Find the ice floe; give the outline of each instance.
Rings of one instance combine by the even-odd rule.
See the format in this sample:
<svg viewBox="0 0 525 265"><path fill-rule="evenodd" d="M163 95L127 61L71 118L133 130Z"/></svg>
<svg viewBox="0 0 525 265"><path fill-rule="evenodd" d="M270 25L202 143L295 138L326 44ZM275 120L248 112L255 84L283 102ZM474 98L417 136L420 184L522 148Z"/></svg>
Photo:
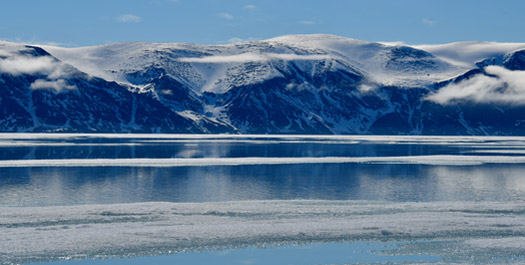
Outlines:
<svg viewBox="0 0 525 265"><path fill-rule="evenodd" d="M299 164L326 164L349 163L386 164L409 164L432 165L443 165L460 166L490 164L525 164L525 156L486 156L464 155L423 155L421 156L389 156L367 157L230 157L208 158L151 158L111 159L47 159L25 160L0 160L0 167L178 167L201 166L233 166L256 165L276 165Z"/></svg>
<svg viewBox="0 0 525 265"><path fill-rule="evenodd" d="M297 243L351 241L442 240L452 240L476 247L496 249L511 247L524 253L525 245L520 243L525 236L525 202L413 202L403 203L360 201L325 201L301 200L297 201L252 201L212 203L167 203L161 202L126 204L37 207L0 207L0 263L5 264L76 258L121 257L165 254L180 251L191 251L209 249L235 248L249 245L262 246Z"/></svg>

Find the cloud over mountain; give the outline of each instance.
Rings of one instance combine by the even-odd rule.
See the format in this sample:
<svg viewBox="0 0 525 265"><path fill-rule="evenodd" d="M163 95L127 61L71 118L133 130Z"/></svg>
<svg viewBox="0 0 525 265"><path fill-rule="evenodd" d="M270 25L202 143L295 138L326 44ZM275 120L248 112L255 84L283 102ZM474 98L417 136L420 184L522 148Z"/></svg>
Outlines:
<svg viewBox="0 0 525 265"><path fill-rule="evenodd" d="M264 54L256 53L241 53L241 54L221 56L213 56L197 57L193 58L191 57L181 58L177 59L182 62L201 63L237 63L260 62L265 62L275 60L326 60L332 58L328 55L319 54L317 55L308 55L286 54L268 53Z"/></svg>
<svg viewBox="0 0 525 265"><path fill-rule="evenodd" d="M0 100L4 108L0 120L0 130L10 131L155 132L243 133L362 134L475 134L525 135L525 107L525 57L520 44L461 43L421 48L400 43L376 43L323 34L282 36L270 39L219 45L133 42L74 48L43 46L39 47L0 42Z"/></svg>
<svg viewBox="0 0 525 265"><path fill-rule="evenodd" d="M38 79L30 85L31 90L32 89L48 89L53 90L59 93L64 90L73 90L77 89L77 87L73 85L69 85L66 80L62 79L54 80L52 81L40 79Z"/></svg>
<svg viewBox="0 0 525 265"><path fill-rule="evenodd" d="M517 105L525 105L525 71L512 71L500 66L488 66L483 69L487 75L477 75L471 78L462 81L458 83L452 83L440 89L435 93L429 95L426 99L443 105L452 104L464 101L469 101L479 103L493 103Z"/></svg>

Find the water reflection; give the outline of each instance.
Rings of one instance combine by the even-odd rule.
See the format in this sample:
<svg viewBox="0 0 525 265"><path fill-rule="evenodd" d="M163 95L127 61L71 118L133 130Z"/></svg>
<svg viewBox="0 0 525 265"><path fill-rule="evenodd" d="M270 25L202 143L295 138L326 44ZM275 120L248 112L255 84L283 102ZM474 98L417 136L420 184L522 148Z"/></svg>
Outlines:
<svg viewBox="0 0 525 265"><path fill-rule="evenodd" d="M511 200L523 200L525 196L525 188L523 181L524 165L493 165L456 167L411 165L325 164L309 164L305 165L280 165L201 167L149 168L98 167L84 168L0 168L0 203L4 205L49 205L140 202L151 201L189 202L244 200L301 199L357 200L417 201Z"/></svg>
<svg viewBox="0 0 525 265"><path fill-rule="evenodd" d="M357 164L303 164L298 165L268 165L156 168L99 167L77 168L58 167L36 168L0 168L0 205L56 205L102 203L120 203L154 201L189 202L244 200L293 199L419 201L503 200L525 200L524 164L469 166L387 165ZM105 137L99 136L21 135L0 135L0 160L95 158L196 158L219 157L331 157L442 155L468 155L475 151L477 155L483 155L483 151L498 150L498 154L509 155L525 149L525 139L518 138L404 137L376 137L370 136L340 137L228 136L208 136L201 138L190 136L155 136L131 137L126 135Z"/></svg>
<svg viewBox="0 0 525 265"><path fill-rule="evenodd" d="M98 139L100 140L80 141L17 141L16 144L7 145L0 140L0 160L38 159L87 158L193 158L216 157L315 157L338 156L405 156L439 154L459 154L463 151L456 146L417 144L393 144L347 141L341 141L336 143L328 141L273 141L219 140L213 141L179 140L175 142L167 140L163 141L144 141L140 139Z"/></svg>

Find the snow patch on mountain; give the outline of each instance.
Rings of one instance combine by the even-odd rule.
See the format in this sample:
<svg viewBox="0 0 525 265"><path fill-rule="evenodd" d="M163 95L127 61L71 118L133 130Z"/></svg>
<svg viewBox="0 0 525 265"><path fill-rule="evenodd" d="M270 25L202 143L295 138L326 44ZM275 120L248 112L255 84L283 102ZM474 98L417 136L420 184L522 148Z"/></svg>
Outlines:
<svg viewBox="0 0 525 265"><path fill-rule="evenodd" d="M122 43L80 48L65 48L45 46L48 51L61 60L73 65L82 71L108 80L132 84L136 84L149 81L130 78L130 75L147 69L162 68L182 83L186 84L197 92L223 92L234 86L248 85L281 76L273 70L289 63L293 63L305 72L313 70L321 62L336 61L341 68L366 75L371 82L395 86L416 86L427 85L465 72L467 68L457 66L423 51L405 46L394 46L345 38L332 35L318 34L314 35L291 35L265 40L223 45L206 45L171 43Z"/></svg>
<svg viewBox="0 0 525 265"><path fill-rule="evenodd" d="M333 56L349 63L367 73L370 78L376 82L384 85L412 87L413 86L423 86L460 74L466 70L466 68L450 64L440 58L428 53L407 46L399 45L387 45L379 43L362 41L338 36L323 34L315 34L313 35L292 35L279 37L267 40L270 42L275 42L297 47L306 48L320 49Z"/></svg>

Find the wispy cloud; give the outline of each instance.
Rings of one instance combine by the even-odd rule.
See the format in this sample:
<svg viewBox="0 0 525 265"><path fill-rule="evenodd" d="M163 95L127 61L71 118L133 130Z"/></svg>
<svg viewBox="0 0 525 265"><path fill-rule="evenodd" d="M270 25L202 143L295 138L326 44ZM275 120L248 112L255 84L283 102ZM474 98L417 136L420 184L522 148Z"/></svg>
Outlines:
<svg viewBox="0 0 525 265"><path fill-rule="evenodd" d="M219 17L224 19L231 20L233 19L233 16L231 14L227 13L219 13L218 15Z"/></svg>
<svg viewBox="0 0 525 265"><path fill-rule="evenodd" d="M183 62L200 63L237 63L258 62L262 62L274 60L324 60L332 58L328 55L319 54L315 55L308 55L286 54L268 53L264 54L250 53L244 53L240 54L223 56L210 56L195 58L181 58L178 60Z"/></svg>
<svg viewBox="0 0 525 265"><path fill-rule="evenodd" d="M48 46L69 47L76 47L80 46L76 43L70 42L62 42L50 41L42 40L35 36L33 38L29 39L24 39L16 37L17 38L7 38L6 41L7 41L24 44L25 45L38 45Z"/></svg>
<svg viewBox="0 0 525 265"><path fill-rule="evenodd" d="M48 89L53 90L59 93L65 90L74 90L78 88L74 85L69 85L64 79L60 79L51 81L42 79L39 79L35 81L30 85L30 88L35 90L38 89Z"/></svg>
<svg viewBox="0 0 525 265"><path fill-rule="evenodd" d="M451 84L438 90L436 93L429 95L426 99L443 105L454 104L460 102L493 103L517 105L525 105L525 71L512 71L499 66L487 66L484 71L490 76L484 75L479 75L455 84Z"/></svg>
<svg viewBox="0 0 525 265"><path fill-rule="evenodd" d="M227 39L226 43L237 43L244 42L244 40L240 38L232 38L228 40Z"/></svg>
<svg viewBox="0 0 525 265"><path fill-rule="evenodd" d="M314 21L308 20L303 20L298 22L301 24L306 25L313 25L318 24Z"/></svg>
<svg viewBox="0 0 525 265"><path fill-rule="evenodd" d="M406 46L407 44L406 42L402 41L393 41L389 42L378 42L387 46Z"/></svg>
<svg viewBox="0 0 525 265"><path fill-rule="evenodd" d="M115 18L116 21L123 23L137 23L142 21L141 17L131 14L124 14Z"/></svg>
<svg viewBox="0 0 525 265"><path fill-rule="evenodd" d="M222 43L226 43L230 44L233 43L237 43L253 41L259 40L256 38L243 38L233 37L235 38L230 38L230 39L224 42L219 42Z"/></svg>
<svg viewBox="0 0 525 265"><path fill-rule="evenodd" d="M253 10L257 8L255 5L249 4L250 5L246 5L242 8L244 9L251 10Z"/></svg>
<svg viewBox="0 0 525 265"><path fill-rule="evenodd" d="M435 25L437 22L435 20L427 18L423 18L422 21L425 24L431 26Z"/></svg>
<svg viewBox="0 0 525 265"><path fill-rule="evenodd" d="M169 2L175 3L179 3L182 1L178 0L166 0Z"/></svg>

